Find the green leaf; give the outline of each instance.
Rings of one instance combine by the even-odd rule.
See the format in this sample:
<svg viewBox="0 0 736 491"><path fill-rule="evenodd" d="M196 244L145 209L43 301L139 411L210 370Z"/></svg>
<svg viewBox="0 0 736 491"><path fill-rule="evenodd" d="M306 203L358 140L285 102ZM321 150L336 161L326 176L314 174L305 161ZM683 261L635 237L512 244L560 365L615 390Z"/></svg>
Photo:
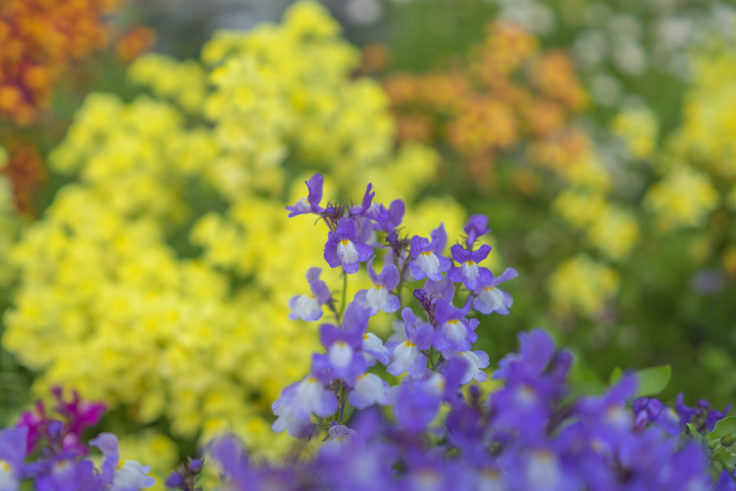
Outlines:
<svg viewBox="0 0 736 491"><path fill-rule="evenodd" d="M731 416L723 419L717 423L714 429L711 433L707 435L707 440L710 444L714 444L720 441L721 438L728 435L736 434L736 416Z"/></svg>
<svg viewBox="0 0 736 491"><path fill-rule="evenodd" d="M615 367L611 373L610 378L610 385L613 385L618 382L618 381L624 373L620 367Z"/></svg>
<svg viewBox="0 0 736 491"><path fill-rule="evenodd" d="M668 365L662 365L660 366L652 367L636 371L635 376L637 377L638 383L637 397L656 395L662 391L668 384L671 376L671 367Z"/></svg>

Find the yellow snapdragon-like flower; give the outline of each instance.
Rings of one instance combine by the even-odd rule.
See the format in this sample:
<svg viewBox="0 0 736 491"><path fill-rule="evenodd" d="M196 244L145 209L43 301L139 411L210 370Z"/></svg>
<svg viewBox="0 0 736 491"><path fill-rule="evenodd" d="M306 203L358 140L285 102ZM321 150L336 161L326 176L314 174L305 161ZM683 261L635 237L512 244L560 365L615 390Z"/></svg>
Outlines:
<svg viewBox="0 0 736 491"><path fill-rule="evenodd" d="M650 188L645 198L645 203L655 215L658 224L662 229L666 230L682 227L693 227L702 225L709 214L717 206L719 199L717 192L706 175L696 171L686 166L682 165L673 169L660 181Z"/></svg>
<svg viewBox="0 0 736 491"><path fill-rule="evenodd" d="M553 307L562 313L579 313L585 315L593 315L601 311L606 301L612 297L617 291L619 282L617 273L611 268L594 260L586 255L580 254L564 261L549 278L547 286Z"/></svg>
<svg viewBox="0 0 736 491"><path fill-rule="evenodd" d="M226 430L238 433L259 455L274 457L286 451L291 439L271 432L271 405L283 388L308 371L311 353L319 349L316 324L289 321L288 298L308 290L304 275L309 267L323 264L323 277L333 289L341 288L338 273L322 263L325 229L310 217L288 218L284 207L304 195L303 178L318 169L327 176L325 198L360 199L367 183L373 181L385 202L398 197L415 201L420 229L442 212L448 232L459 232L465 217L462 208L448 198L419 199L439 160L433 150L417 145L394 147L393 125L381 87L371 80L351 77L358 61L357 51L338 37L338 26L316 2L299 2L288 11L282 25L262 25L250 32L218 33L203 49L201 61L176 62L159 55L140 58L130 69L131 80L150 86L152 94L127 103L112 94L91 94L80 109L64 140L50 155L51 168L73 180L59 191L41 219L29 228L10 256L22 275L14 306L6 313L3 343L26 366L41 373L33 388L40 395L53 383L76 389L87 399L103 399L111 408L122 408L133 426L156 423L178 439L203 441ZM367 278L353 275L347 297L366 285Z"/></svg>

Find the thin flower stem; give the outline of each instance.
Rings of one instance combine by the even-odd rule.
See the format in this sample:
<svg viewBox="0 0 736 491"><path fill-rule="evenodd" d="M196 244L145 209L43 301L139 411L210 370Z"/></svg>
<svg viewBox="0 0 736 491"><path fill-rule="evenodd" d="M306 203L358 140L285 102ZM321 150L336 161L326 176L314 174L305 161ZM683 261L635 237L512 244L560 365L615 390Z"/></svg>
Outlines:
<svg viewBox="0 0 736 491"><path fill-rule="evenodd" d="M347 273L343 270L342 274L343 278L342 298L338 321L341 321L343 315L346 308L347 288Z"/></svg>

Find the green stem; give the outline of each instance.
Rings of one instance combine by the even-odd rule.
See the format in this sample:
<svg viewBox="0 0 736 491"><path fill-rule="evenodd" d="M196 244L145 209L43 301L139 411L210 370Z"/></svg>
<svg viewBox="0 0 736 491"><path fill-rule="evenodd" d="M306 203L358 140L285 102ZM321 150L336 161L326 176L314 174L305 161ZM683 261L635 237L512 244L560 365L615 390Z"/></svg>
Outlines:
<svg viewBox="0 0 736 491"><path fill-rule="evenodd" d="M341 322L342 317L346 308L347 288L347 275L343 269L342 275L343 279L342 298L338 321Z"/></svg>

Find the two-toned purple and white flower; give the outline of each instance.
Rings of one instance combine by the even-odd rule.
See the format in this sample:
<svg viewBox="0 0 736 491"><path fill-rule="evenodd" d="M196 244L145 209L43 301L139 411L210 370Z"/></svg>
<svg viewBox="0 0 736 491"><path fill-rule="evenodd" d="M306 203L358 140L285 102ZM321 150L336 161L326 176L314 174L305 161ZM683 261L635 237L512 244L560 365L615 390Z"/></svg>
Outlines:
<svg viewBox="0 0 736 491"><path fill-rule="evenodd" d="M11 490L18 489L23 475L23 468L26 456L28 428L24 426L13 427L0 431L0 489L5 490Z"/></svg>
<svg viewBox="0 0 736 491"><path fill-rule="evenodd" d="M325 210L320 205L322 198L324 177L320 174L315 174L305 182L308 189L308 198L302 198L294 205L285 207L290 211L288 216L292 217L303 214L309 213L322 214Z"/></svg>
<svg viewBox="0 0 736 491"><path fill-rule="evenodd" d="M358 232L356 220L350 217L344 217L339 219L338 224L335 231L330 231L325 246L324 253L324 257L328 264L333 268L342 266L345 273L352 274L356 273L359 269L359 263L366 261L373 255L373 248L359 240L357 236Z"/></svg>
<svg viewBox="0 0 736 491"><path fill-rule="evenodd" d="M380 311L387 313L392 313L397 311L400 306L398 297L389 292L398 285L400 279L398 270L394 264L386 264L380 274L376 273L372 266L374 258L368 262L367 269L374 286L368 289L358 291L355 296L355 301L363 307L369 310L371 316L375 315Z"/></svg>
<svg viewBox="0 0 736 491"><path fill-rule="evenodd" d="M432 231L430 236L431 240L417 235L412 237L410 243L410 254L412 259L410 266L412 274L415 279L420 280L426 277L434 281L438 281L442 279L442 274L450 270L452 264L449 258L442 256L447 240L447 236L442 224L439 227Z"/></svg>
<svg viewBox="0 0 736 491"><path fill-rule="evenodd" d="M475 332L479 324L479 319L469 319L465 317L470 309L470 301L461 309L454 307L447 299L437 303L435 310L435 317L438 328L435 330L432 345L447 358L451 357L455 353L469 351L472 345L478 338Z"/></svg>
<svg viewBox="0 0 736 491"><path fill-rule="evenodd" d="M103 454L103 460L101 466L102 479L106 485L106 489L118 491L136 489L149 487L155 485L155 479L147 475L150 471L151 467L147 465L143 465L136 461L129 460L121 462L119 458L118 443L117 437L110 433L102 433L88 443L93 446L97 447Z"/></svg>
<svg viewBox="0 0 736 491"><path fill-rule="evenodd" d="M391 393L391 388L388 383L377 375L372 373L366 372L359 376L356 381L353 388L349 394L349 403L358 409L364 409L375 404L384 405L388 405L392 403Z"/></svg>
<svg viewBox="0 0 736 491"><path fill-rule="evenodd" d="M451 247L452 258L460 265L451 269L448 274L449 278L453 281L458 283L462 282L468 290L475 290L482 286L489 284L494 278L490 270L484 267L479 266L479 263L487 257L491 250L491 246L483 244L477 251L468 250L457 244Z"/></svg>
<svg viewBox="0 0 736 491"><path fill-rule="evenodd" d="M323 316L322 306L328 303L331 299L331 294L327 285L324 281L320 280L321 268L313 267L307 271L306 278L309 284L310 289L310 293L293 296L289 301L289 306L291 310L289 317L292 320L302 319L308 321L314 321L319 319Z"/></svg>
<svg viewBox="0 0 736 491"><path fill-rule="evenodd" d="M475 299L473 305L476 310L484 314L490 314L494 312L504 315L509 314L509 310L513 304L513 297L507 292L498 288L498 284L517 277L519 273L513 268L507 268L499 277L492 277L489 283L475 290Z"/></svg>
<svg viewBox="0 0 736 491"><path fill-rule="evenodd" d="M359 376L369 367L365 357L361 352L363 339L365 332L365 324L361 327L359 321L347 325L344 319L343 325L339 328L331 324L323 324L320 329L320 335L322 343L327 350L326 354L313 354L313 369L326 384L335 379L340 379L344 381L351 387ZM359 309L363 312L355 315L368 315L366 310L353 303L348 308Z"/></svg>
<svg viewBox="0 0 736 491"><path fill-rule="evenodd" d="M280 433L286 430L291 437L301 438L308 434L311 423L311 414L324 418L334 414L337 409L337 399L333 392L325 388L321 380L311 373L301 381L291 384L284 389L279 397L272 406L273 411L277 418L271 427L275 432Z"/></svg>
<svg viewBox="0 0 736 491"><path fill-rule="evenodd" d="M433 329L430 323L419 320L409 307L407 307L402 310L406 340L397 344L391 343L392 347L392 354L391 361L387 368L388 373L398 376L407 371L412 378L422 378L425 374L427 370L427 358L422 352L431 346L433 334Z"/></svg>

